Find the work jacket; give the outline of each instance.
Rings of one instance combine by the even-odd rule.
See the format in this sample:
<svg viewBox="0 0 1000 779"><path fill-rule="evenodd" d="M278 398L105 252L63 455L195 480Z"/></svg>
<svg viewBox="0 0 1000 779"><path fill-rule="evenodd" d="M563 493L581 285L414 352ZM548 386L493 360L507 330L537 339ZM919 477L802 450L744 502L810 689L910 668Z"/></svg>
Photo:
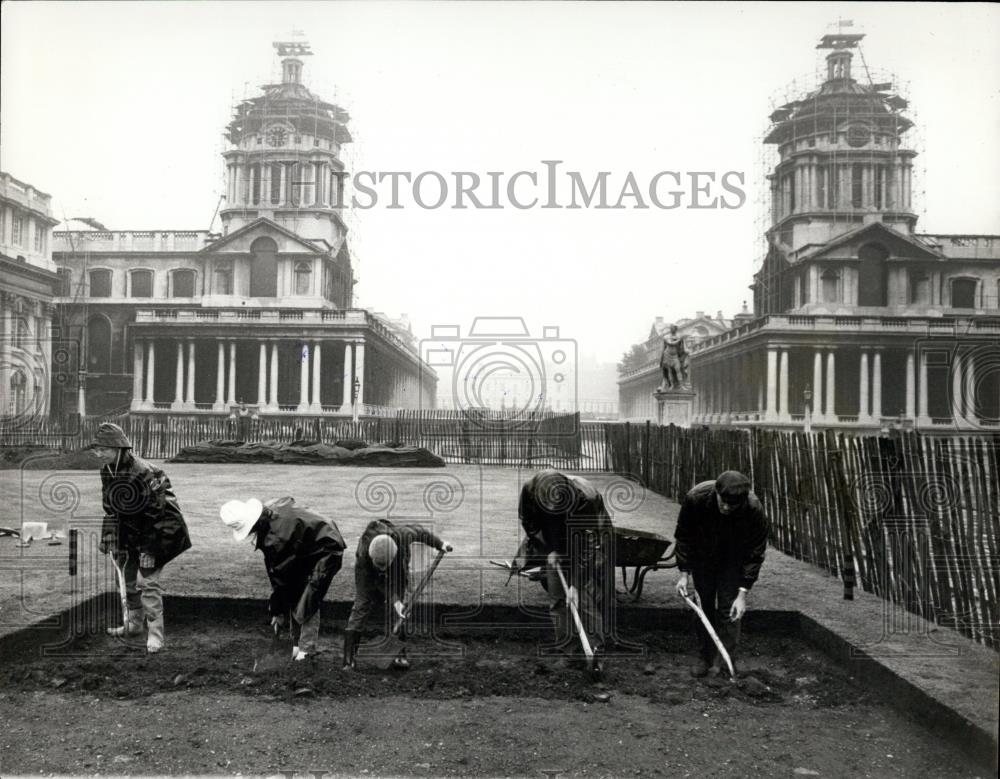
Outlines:
<svg viewBox="0 0 1000 779"><path fill-rule="evenodd" d="M123 449L117 463L101 467L102 500L105 517L102 526L102 539L110 539L119 550L153 556L157 569L191 547L186 525L169 480L162 470L132 454L131 450Z"/></svg>
<svg viewBox="0 0 1000 779"><path fill-rule="evenodd" d="M734 567L738 568L740 587L749 590L757 580L766 550L768 531L768 521L759 501L751 491L743 505L728 515L723 515L718 508L714 480L700 482L686 494L679 513L675 534L677 566L681 572L694 572L696 579L699 571L717 573Z"/></svg>
<svg viewBox="0 0 1000 779"><path fill-rule="evenodd" d="M296 505L293 497L284 497L268 502L256 526L256 548L263 553L267 573L272 586L272 592L269 604L270 613L275 616L284 615L296 608L295 619L301 623L307 621L318 610L332 578L341 567L342 555L346 545L335 523L318 514ZM309 586L309 596L304 603L298 603Z"/></svg>
<svg viewBox="0 0 1000 779"><path fill-rule="evenodd" d="M532 541L530 545L538 555L554 551L563 556L569 556L569 537L572 530L579 529L584 531L611 530L612 523L600 494L587 479L561 474L550 469L538 473L523 485L520 495L518 511L522 527ZM564 479L548 509L539 500L539 490L547 479Z"/></svg>
<svg viewBox="0 0 1000 779"><path fill-rule="evenodd" d="M375 520L369 523L359 541L356 554L356 565L369 580L386 593L389 603L403 600L409 583L410 546L417 541L438 550L443 549L444 543L439 537L419 524L395 524L388 520ZM397 555L384 573L379 571L372 562L368 552L369 545L374 537L381 534L385 534L391 537L397 546Z"/></svg>

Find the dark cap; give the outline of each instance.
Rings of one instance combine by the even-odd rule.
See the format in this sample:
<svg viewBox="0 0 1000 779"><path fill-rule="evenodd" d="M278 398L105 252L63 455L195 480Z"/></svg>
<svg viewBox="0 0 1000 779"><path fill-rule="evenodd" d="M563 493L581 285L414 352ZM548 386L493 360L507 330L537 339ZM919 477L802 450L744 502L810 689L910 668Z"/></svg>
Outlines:
<svg viewBox="0 0 1000 779"><path fill-rule="evenodd" d="M715 488L717 493L724 502L731 505L739 505L745 501L750 491L750 481L746 476L737 471L730 470L722 473L716 481Z"/></svg>
<svg viewBox="0 0 1000 779"><path fill-rule="evenodd" d="M105 422L100 424L90 447L128 448L132 449L132 444L123 431L118 425L109 422Z"/></svg>

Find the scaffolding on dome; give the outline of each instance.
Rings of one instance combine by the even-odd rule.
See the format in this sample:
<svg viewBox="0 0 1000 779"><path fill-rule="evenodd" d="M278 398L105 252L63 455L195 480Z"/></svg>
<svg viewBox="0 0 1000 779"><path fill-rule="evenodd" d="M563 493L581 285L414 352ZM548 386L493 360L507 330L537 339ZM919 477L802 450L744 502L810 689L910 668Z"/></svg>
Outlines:
<svg viewBox="0 0 1000 779"><path fill-rule="evenodd" d="M791 228L786 217L813 211L831 226L831 238L865 222L866 213L901 214L900 219L917 222L924 200L912 179L922 182L922 144L914 111L909 110L908 87L893 74L869 68L861 47L862 33L844 34L842 28L852 23L839 21L836 32L823 35L817 47L814 73L794 79L772 97L768 124L758 139L757 178L762 196L756 200L755 231L764 243L755 259L754 288L755 312L758 316L792 308L793 289L788 275ZM790 154L801 153L800 144L823 162L815 166L822 171L806 190L795 192L796 172L787 165ZM899 160L904 156L910 163L906 183L893 179L893 171L902 168L886 164L888 159ZM852 52L860 58L852 72Z"/></svg>

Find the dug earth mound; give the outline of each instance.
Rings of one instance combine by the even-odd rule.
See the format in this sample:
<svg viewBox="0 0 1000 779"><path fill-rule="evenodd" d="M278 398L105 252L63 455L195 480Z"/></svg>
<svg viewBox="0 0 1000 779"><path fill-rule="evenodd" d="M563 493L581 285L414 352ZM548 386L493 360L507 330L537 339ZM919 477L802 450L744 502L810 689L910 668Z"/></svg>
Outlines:
<svg viewBox="0 0 1000 779"><path fill-rule="evenodd" d="M41 654L38 647L9 654L0 673L0 713L6 724L2 740L6 773L216 773L438 776L542 776L544 771L575 776L711 775L716 776L984 776L942 737L901 716L802 640L775 636L748 636L742 654L745 682L736 685L719 678L693 679L688 672L694 646L690 636L651 631L624 635L623 654L610 655L604 680L596 684L560 660L539 653L541 634L443 634L439 643L416 637L411 643L412 670L388 672L362 659L356 672L340 670L339 631L322 634L325 651L304 662L260 663L274 648L267 625L183 616L172 623L168 652L155 656L104 635L87 636ZM41 727L47 735L42 746L35 741Z"/></svg>

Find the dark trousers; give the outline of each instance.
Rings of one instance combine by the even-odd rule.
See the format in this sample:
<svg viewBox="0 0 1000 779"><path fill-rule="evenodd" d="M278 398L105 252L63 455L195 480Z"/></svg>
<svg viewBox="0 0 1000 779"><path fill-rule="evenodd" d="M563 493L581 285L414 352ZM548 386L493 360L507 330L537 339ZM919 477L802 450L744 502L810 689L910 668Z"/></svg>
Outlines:
<svg viewBox="0 0 1000 779"><path fill-rule="evenodd" d="M693 570L694 583L702 608L730 656L732 657L740 636L740 621L732 622L729 617L730 608L738 593L741 574L739 566L723 566ZM699 619L695 614L696 630L699 641L699 654L708 664L716 661L717 651L716 645Z"/></svg>

